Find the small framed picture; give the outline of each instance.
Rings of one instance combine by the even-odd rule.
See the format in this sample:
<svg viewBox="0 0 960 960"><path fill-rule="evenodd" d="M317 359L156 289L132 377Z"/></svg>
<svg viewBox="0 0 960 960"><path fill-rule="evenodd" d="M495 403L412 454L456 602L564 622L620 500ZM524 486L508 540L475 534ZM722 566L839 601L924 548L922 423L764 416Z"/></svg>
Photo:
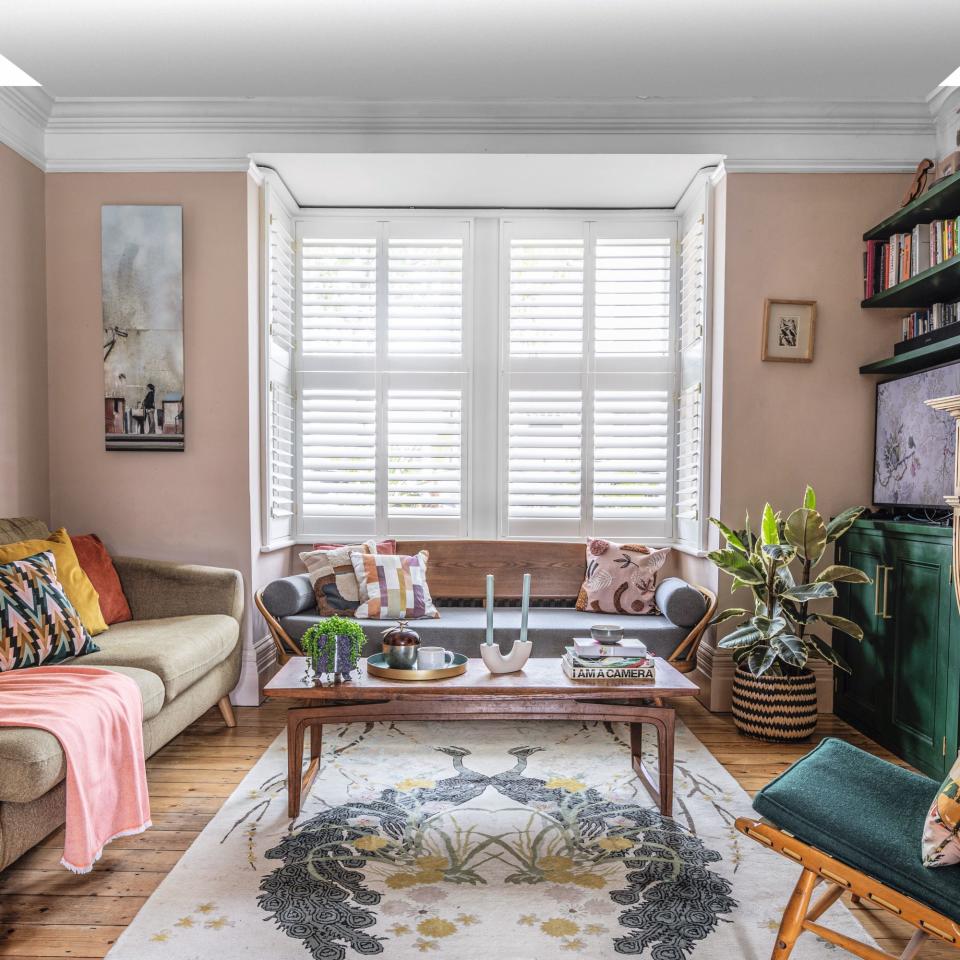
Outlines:
<svg viewBox="0 0 960 960"><path fill-rule="evenodd" d="M764 303L762 347L761 360L766 361L791 362L811 362L813 358L816 315L816 301L810 300L778 299L767 298Z"/></svg>

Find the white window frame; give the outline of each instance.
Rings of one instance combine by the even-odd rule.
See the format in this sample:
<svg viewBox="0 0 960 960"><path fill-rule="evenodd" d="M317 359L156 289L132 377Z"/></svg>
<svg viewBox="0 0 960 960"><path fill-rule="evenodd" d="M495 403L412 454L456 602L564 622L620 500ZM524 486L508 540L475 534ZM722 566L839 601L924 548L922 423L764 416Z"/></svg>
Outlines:
<svg viewBox="0 0 960 960"><path fill-rule="evenodd" d="M504 354L509 344L508 276L503 264L510 254L503 235L508 224L537 221L550 230L562 230L563 222L588 222L603 230L620 230L623 237L665 236L664 225L672 231L670 345L666 359L646 357L599 357L590 370L578 359L569 371L583 377L603 372L612 378L603 385L625 383L638 370L670 383L671 415L668 449L671 460L675 451L676 402L680 380L680 352L678 348L678 249L682 218L680 210L618 211L568 210L441 210L347 209L325 210L297 209L292 218L298 240L319 230L328 235L333 224L353 230L370 221L402 223L429 236L433 224L458 220L466 224L461 368L457 372L463 378L461 515L455 529L429 529L417 520L398 522L389 530L379 510L374 530L350 528L351 524L334 525L304 523L302 512L301 451L298 437L297 512L290 535L295 542L308 543L320 539L345 542L372 536L479 538L506 537L507 524L505 393L509 388ZM621 521L606 521L602 529L590 523L586 509L577 530L537 529L509 534L511 539L567 540L587 535L633 537L653 543L672 543L695 552L701 550L704 541L680 540L674 508L673 473L668 469L667 511L671 522L659 533L630 532ZM338 374L371 373L390 379L412 372L440 375L445 362L429 357L406 357L380 368L368 358L352 358L345 364L337 357ZM583 506L592 503L592 418L584 408L584 448L590 452L582 480ZM321 363L298 352L296 362L297 398L304 378L323 372ZM298 248L297 299L298 344L302 337L299 255ZM701 483L700 525L705 515L706 483ZM704 339L709 339L709 308L704 319ZM704 415L708 416L709 389L704 389ZM378 431L378 445L386 445L385 431ZM585 322L590 293L585 289ZM511 365L516 374L524 364ZM270 505L263 497L265 516ZM700 459L708 461L707 448Z"/></svg>

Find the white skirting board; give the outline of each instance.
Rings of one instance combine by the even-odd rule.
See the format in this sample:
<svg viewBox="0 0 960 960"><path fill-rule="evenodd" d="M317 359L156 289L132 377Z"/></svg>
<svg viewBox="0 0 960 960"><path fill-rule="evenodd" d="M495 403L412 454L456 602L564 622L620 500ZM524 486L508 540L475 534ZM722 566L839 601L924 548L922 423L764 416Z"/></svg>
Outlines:
<svg viewBox="0 0 960 960"><path fill-rule="evenodd" d="M267 635L244 640L240 678L237 685L230 695L231 702L238 706L258 706L262 700L262 689L277 670L276 646L268 633Z"/></svg>

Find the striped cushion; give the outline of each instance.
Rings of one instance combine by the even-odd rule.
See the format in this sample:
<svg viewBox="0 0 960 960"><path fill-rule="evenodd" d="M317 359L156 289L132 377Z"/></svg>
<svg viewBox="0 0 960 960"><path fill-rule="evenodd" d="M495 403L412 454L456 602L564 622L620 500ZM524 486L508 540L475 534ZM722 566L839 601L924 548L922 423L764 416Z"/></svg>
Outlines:
<svg viewBox="0 0 960 960"><path fill-rule="evenodd" d="M430 594L427 582L426 571L429 554L424 550L413 556L362 553L354 551L350 556L359 586L360 605L356 611L357 619L412 619L439 616Z"/></svg>

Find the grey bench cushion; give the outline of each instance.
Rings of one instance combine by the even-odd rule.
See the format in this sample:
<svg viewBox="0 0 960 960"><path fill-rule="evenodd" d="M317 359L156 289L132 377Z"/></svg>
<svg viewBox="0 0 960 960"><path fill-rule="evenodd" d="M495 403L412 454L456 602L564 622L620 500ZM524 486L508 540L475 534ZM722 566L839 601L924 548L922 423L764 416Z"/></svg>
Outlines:
<svg viewBox="0 0 960 960"><path fill-rule="evenodd" d="M654 655L668 657L689 632L687 628L673 624L664 615L628 617L583 612L570 608L531 608L529 624L530 637L534 642L534 656L560 656L571 642L573 636L587 636L591 624L614 623L624 626L626 635L640 637ZM423 643L443 646L453 651L474 657L479 655L478 646L485 636L485 611L481 608L440 606L440 619L411 620L411 625L419 634ZM519 635L520 610L516 608L497 608L495 616L495 628L498 641L508 643ZM280 623L292 640L298 641L308 627L319 619L316 607L295 614L281 617ZM379 651L381 632L393 625L393 621L358 620L368 639L366 654Z"/></svg>

